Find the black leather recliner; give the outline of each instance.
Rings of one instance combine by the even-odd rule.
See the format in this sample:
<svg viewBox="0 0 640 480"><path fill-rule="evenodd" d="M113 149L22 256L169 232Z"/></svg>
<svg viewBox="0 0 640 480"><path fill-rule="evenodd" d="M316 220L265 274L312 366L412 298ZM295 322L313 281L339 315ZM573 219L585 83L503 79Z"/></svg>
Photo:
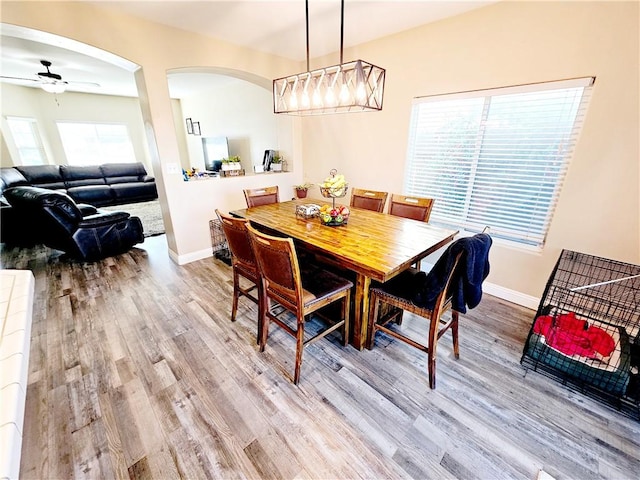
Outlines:
<svg viewBox="0 0 640 480"><path fill-rule="evenodd" d="M4 195L25 227L31 230L35 243L41 243L49 247L62 251L75 258L85 261L93 261L127 251L134 245L144 241L142 224L138 217L131 217L129 213L101 211L90 205L77 204L67 194L38 187L18 186L5 190Z"/></svg>

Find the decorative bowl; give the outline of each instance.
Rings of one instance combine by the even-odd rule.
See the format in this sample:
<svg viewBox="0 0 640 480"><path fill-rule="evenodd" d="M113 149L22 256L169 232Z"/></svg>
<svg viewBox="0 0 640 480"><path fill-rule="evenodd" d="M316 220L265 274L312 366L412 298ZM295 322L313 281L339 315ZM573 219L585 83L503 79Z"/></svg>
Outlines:
<svg viewBox="0 0 640 480"><path fill-rule="evenodd" d="M322 195L326 198L340 198L344 197L347 193L349 185L346 183L337 188L333 187L319 187Z"/></svg>
<svg viewBox="0 0 640 480"><path fill-rule="evenodd" d="M348 207L343 206L333 207L326 205L321 208L319 215L320 220L322 225L331 226L338 226L347 225L350 213Z"/></svg>

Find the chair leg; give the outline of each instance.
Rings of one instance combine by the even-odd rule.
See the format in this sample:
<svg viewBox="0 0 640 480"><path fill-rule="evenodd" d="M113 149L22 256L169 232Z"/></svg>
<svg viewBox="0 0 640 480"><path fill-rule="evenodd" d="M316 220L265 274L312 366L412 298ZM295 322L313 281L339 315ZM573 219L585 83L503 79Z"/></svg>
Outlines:
<svg viewBox="0 0 640 480"><path fill-rule="evenodd" d="M349 341L350 329L350 291L347 291L345 298L343 299L342 310L342 317L344 321L343 330L343 346L347 346Z"/></svg>
<svg viewBox="0 0 640 480"><path fill-rule="evenodd" d="M298 321L298 325L296 333L296 349L295 368L293 384L298 385L299 382L303 351L304 347L304 318L300 319L299 317Z"/></svg>
<svg viewBox="0 0 640 480"><path fill-rule="evenodd" d="M263 320L264 314L263 305L263 301L262 297L263 297L261 284L259 281L257 285L258 293L258 316L257 327L256 344L260 345L261 340Z"/></svg>
<svg viewBox="0 0 640 480"><path fill-rule="evenodd" d="M269 319L267 313L269 310L268 298L266 293L259 297L260 304L259 309L259 316L262 318L259 320L260 330L259 344L260 346L260 352L264 352L267 341L270 320Z"/></svg>
<svg viewBox="0 0 640 480"><path fill-rule="evenodd" d="M235 268L233 270L233 297L231 317L231 321L235 323L238 305L239 295L240 295L239 284L239 276Z"/></svg>
<svg viewBox="0 0 640 480"><path fill-rule="evenodd" d="M429 385L431 389L436 389L436 360L438 336L440 323L437 315L432 314L429 327L428 348L428 369Z"/></svg>
<svg viewBox="0 0 640 480"><path fill-rule="evenodd" d="M429 386L432 390L436 388L436 359L434 354L429 350L428 357L428 368Z"/></svg>
<svg viewBox="0 0 640 480"><path fill-rule="evenodd" d="M451 326L453 341L453 349L455 358L459 360L459 348L458 329L458 325L459 315L457 311L452 310L451 312L452 318L452 322Z"/></svg>

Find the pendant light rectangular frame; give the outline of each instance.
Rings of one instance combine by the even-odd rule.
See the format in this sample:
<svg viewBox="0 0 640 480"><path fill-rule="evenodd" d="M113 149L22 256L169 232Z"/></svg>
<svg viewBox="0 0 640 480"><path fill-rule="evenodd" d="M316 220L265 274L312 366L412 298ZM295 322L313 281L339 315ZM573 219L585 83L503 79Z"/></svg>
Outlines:
<svg viewBox="0 0 640 480"><path fill-rule="evenodd" d="M307 115L382 110L384 83L386 73L385 69L361 60L356 60L345 63L288 76L273 80L274 113L281 113L297 115Z"/></svg>

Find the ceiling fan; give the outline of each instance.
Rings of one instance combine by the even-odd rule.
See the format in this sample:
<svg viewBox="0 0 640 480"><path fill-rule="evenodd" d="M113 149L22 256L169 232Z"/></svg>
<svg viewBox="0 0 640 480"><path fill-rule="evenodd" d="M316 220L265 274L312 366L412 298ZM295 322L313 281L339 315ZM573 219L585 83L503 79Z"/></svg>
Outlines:
<svg viewBox="0 0 640 480"><path fill-rule="evenodd" d="M40 60L40 63L46 68L46 72L38 72L36 76L38 78L26 78L6 76L0 76L0 79L16 80L22 82L37 82L42 89L50 93L62 93L71 85L81 85L93 87L100 87L100 84L91 82L75 82L62 80L62 75L49 71L52 64L49 60Z"/></svg>

